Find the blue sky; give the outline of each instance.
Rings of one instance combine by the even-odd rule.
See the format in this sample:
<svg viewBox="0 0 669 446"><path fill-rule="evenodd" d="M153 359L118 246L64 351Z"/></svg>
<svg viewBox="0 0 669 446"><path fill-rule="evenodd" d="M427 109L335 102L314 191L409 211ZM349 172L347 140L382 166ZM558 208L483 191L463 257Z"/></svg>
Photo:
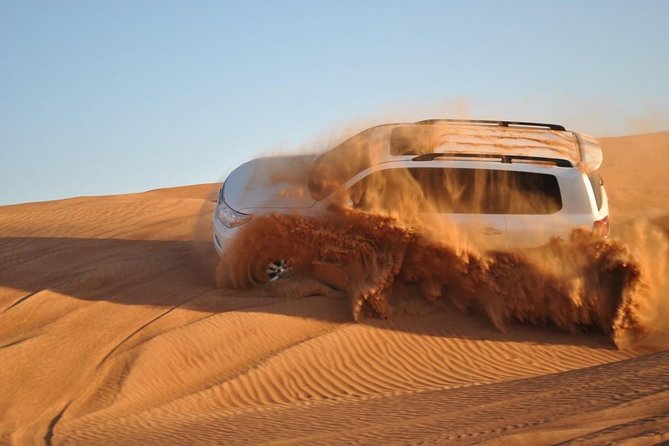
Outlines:
<svg viewBox="0 0 669 446"><path fill-rule="evenodd" d="M348 125L431 117L460 117L552 121L598 136L669 130L669 1L594 1L280 1L58 1L0 0L0 205L75 196L135 192L154 188L219 181L238 163L259 155L321 145Z"/></svg>

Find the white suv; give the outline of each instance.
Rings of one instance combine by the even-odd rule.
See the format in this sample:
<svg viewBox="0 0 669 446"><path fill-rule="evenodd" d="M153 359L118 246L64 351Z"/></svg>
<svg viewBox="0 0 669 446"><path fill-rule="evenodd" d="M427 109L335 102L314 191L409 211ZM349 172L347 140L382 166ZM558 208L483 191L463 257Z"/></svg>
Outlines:
<svg viewBox="0 0 669 446"><path fill-rule="evenodd" d="M602 179L597 173L603 158L601 148L592 137L567 130L559 125L508 121L430 120L413 123L380 125L361 132L338 146L320 155L285 156L255 159L240 166L229 175L220 191L214 218L214 245L220 256L229 241L252 216L277 212L316 216L328 210L334 202L365 211L401 214L409 204L412 211L452 223L474 242L497 249L541 246L553 236L567 237L576 228L588 227L603 238L609 234L608 203ZM282 259L276 259L267 269L269 281L281 277L286 265Z"/></svg>

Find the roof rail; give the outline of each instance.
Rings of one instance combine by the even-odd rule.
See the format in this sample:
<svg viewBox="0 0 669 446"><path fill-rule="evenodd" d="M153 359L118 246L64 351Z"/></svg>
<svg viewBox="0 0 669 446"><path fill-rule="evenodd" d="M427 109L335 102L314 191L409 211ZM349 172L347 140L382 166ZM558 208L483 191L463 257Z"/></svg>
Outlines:
<svg viewBox="0 0 669 446"><path fill-rule="evenodd" d="M442 157L471 158L500 158L502 163L510 163L514 160L529 161L534 161L546 163L552 163L559 167L574 167L572 163L568 160L559 158L544 157L521 155L499 154L486 154L474 153L452 152L437 152L433 153L428 153L419 155L412 158L412 161L431 161L437 158Z"/></svg>
<svg viewBox="0 0 669 446"><path fill-rule="evenodd" d="M414 124L422 124L451 123L462 123L485 124L492 124L503 127L515 126L534 127L542 127L557 131L566 131L565 127L561 125L544 123L539 123L519 121L509 121L487 120L477 120L455 119L429 119L416 122Z"/></svg>

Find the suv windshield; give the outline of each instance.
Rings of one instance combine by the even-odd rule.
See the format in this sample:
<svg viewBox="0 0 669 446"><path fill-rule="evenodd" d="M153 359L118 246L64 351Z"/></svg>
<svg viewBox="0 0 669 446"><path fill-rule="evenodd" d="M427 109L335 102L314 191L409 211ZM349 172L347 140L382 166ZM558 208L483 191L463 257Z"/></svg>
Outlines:
<svg viewBox="0 0 669 446"><path fill-rule="evenodd" d="M345 182L361 171L371 166L372 162L369 152L369 147L371 143L371 135L375 129L374 127L352 137L333 149L326 152L317 157L311 167L309 173L308 188L311 195L315 200L322 200L330 194L343 186Z"/></svg>
<svg viewBox="0 0 669 446"><path fill-rule="evenodd" d="M355 208L366 210L400 210L409 202L417 204L421 211L429 212L473 214L552 214L562 209L562 199L557 179L554 175L530 172L486 169L448 168L402 168L381 170L367 176L353 186L349 192L349 197Z"/></svg>

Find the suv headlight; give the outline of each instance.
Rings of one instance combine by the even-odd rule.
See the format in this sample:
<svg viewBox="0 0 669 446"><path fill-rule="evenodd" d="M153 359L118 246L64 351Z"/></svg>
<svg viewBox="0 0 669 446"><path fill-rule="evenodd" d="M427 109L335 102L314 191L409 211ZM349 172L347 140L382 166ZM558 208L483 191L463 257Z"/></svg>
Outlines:
<svg viewBox="0 0 669 446"><path fill-rule="evenodd" d="M220 200L216 207L215 212L215 216L222 224L228 228L233 228L241 225L251 220L253 215L243 213L236 211L228 206L224 201Z"/></svg>

